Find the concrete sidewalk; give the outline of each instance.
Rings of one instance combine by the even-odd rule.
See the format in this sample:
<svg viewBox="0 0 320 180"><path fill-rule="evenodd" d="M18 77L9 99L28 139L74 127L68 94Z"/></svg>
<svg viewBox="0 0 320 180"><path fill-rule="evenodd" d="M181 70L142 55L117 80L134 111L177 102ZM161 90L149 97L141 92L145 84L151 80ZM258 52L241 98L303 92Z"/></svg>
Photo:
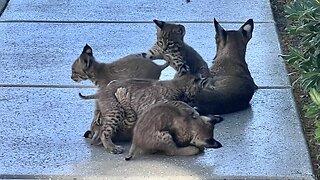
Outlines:
<svg viewBox="0 0 320 180"><path fill-rule="evenodd" d="M277 34L268 0L235 0L224 2L216 0L194 0L187 4L185 0L160 2L143 0L125 2L96 0L82 1L11 0L0 18L1 55L0 78L0 178L33 178L126 179L279 179L314 179L307 146L304 137L292 94L284 63L278 56L281 52ZM227 29L238 29L248 18L253 18L255 22L253 37L248 45L246 59L254 79L259 88L251 102L252 108L240 112L224 115L225 121L217 125L215 134L217 139L223 144L223 148L206 150L204 154L191 157L170 157L158 155L142 156L131 162L123 161L126 154L118 155L107 154L103 147L92 146L81 136L89 127L93 115L94 103L89 101L83 101L78 98L77 92L92 93L96 90L87 87L91 82L77 84L71 80L71 65L86 43L92 45L95 56L99 61L110 62L131 53L143 52L151 47L156 40L156 27L151 21L156 18L161 20L179 22L186 27L185 41L199 52L210 66L215 53L214 29L212 22L214 17ZM171 79L174 74L173 69L169 68L163 72L161 79Z"/></svg>

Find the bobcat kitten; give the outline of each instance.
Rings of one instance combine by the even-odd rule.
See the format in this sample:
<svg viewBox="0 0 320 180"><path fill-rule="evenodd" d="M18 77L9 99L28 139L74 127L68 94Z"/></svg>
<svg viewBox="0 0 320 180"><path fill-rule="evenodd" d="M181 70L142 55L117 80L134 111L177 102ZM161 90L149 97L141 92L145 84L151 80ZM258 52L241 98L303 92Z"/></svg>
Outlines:
<svg viewBox="0 0 320 180"><path fill-rule="evenodd" d="M157 29L157 41L151 49L146 53L142 53L142 56L153 60L159 58L164 59L169 62L171 67L172 67L177 71L180 76L189 70L193 74L201 74L202 77L206 78L211 76L207 63L203 59L198 52L184 42L184 36L186 32L184 26L179 24L174 24L168 23L154 19L153 21L156 25Z"/></svg>
<svg viewBox="0 0 320 180"><path fill-rule="evenodd" d="M136 78L159 79L162 70L168 67L169 63L165 63L164 65L158 65L151 61L150 61L143 57L134 55L134 54L126 56L115 61L110 63L100 63L96 61L93 55L92 49L87 43L83 49L82 53L74 62L72 66L72 74L71 79L77 82L88 79L92 81L95 85L100 86L106 86L110 81L120 79Z"/></svg>
<svg viewBox="0 0 320 180"><path fill-rule="evenodd" d="M176 155L185 156L194 155L200 152L204 147L209 148L219 148L223 146L213 138L214 126L217 123L222 121L222 118L218 116L200 116L196 110L187 104L181 101L163 101L155 104L146 109L139 117L134 128L133 133L132 144L128 155L124 160L131 160L139 151L144 153L161 151L168 155ZM131 111L130 100L130 93L124 88L119 88L115 94L115 95L125 111Z"/></svg>

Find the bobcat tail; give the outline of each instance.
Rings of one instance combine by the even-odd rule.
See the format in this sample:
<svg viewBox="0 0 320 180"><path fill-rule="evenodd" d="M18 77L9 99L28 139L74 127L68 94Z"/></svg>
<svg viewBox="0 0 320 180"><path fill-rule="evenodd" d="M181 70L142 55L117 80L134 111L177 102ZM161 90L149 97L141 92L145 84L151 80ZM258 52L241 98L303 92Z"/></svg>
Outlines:
<svg viewBox="0 0 320 180"><path fill-rule="evenodd" d="M90 138L92 138L92 134L90 130L88 130L84 133L83 137L88 138L92 139Z"/></svg>
<svg viewBox="0 0 320 180"><path fill-rule="evenodd" d="M80 94L82 93L79 93L79 97L82 99L88 100L89 99L98 99L97 94L89 95L85 95L87 96Z"/></svg>

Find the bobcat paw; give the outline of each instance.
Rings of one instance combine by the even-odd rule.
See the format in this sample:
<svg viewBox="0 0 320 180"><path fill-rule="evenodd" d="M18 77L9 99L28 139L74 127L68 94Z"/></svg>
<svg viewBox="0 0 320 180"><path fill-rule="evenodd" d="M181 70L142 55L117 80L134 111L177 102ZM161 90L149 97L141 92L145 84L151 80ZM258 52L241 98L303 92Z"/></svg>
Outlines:
<svg viewBox="0 0 320 180"><path fill-rule="evenodd" d="M115 96L118 100L119 102L123 101L127 101L130 97L130 93L126 91L128 90L127 89L122 87L118 88L115 94Z"/></svg>
<svg viewBox="0 0 320 180"><path fill-rule="evenodd" d="M178 72L179 76L181 76L185 74L190 71L190 69L188 65L184 64L183 65L179 67Z"/></svg>
<svg viewBox="0 0 320 180"><path fill-rule="evenodd" d="M199 155L200 153L204 153L205 148L201 146L202 147L196 147L199 149L199 153L198 151Z"/></svg>
<svg viewBox="0 0 320 180"><path fill-rule="evenodd" d="M126 161L128 161L132 159L134 157L131 155L127 155L125 158Z"/></svg>
<svg viewBox="0 0 320 180"><path fill-rule="evenodd" d="M121 146L115 146L114 148L110 150L110 153L115 154L122 154L124 152L124 148Z"/></svg>
<svg viewBox="0 0 320 180"><path fill-rule="evenodd" d="M201 152L201 148L200 148L193 146L189 146L188 149L189 147L188 151L189 155L195 155L200 153Z"/></svg>
<svg viewBox="0 0 320 180"><path fill-rule="evenodd" d="M198 147L192 146L186 146L188 147L179 148L171 152L169 151L170 152L166 155L173 155L186 156L190 156L195 155L200 153L200 149Z"/></svg>

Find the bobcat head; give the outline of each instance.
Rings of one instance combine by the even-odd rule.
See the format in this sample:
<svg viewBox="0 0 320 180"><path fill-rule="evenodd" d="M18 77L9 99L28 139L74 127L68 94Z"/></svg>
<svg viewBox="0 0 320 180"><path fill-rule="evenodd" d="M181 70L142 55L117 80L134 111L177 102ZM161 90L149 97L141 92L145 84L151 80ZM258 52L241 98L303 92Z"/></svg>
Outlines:
<svg viewBox="0 0 320 180"><path fill-rule="evenodd" d="M222 147L222 144L213 138L214 136L214 125L222 121L222 117L209 115L210 116L201 116L198 118L194 119L191 124L190 129L190 130L192 134L192 139L190 143L191 144L198 147L214 148L218 148Z"/></svg>
<svg viewBox="0 0 320 180"><path fill-rule="evenodd" d="M87 44L86 44L83 49L82 53L75 61L72 66L72 74L71 79L75 81L76 82L80 82L80 81L89 79L88 73L86 73L90 67L92 62L94 59L92 51L92 48Z"/></svg>
<svg viewBox="0 0 320 180"><path fill-rule="evenodd" d="M186 31L184 26L179 24L172 24L157 20L153 20L153 21L157 26L157 40L156 44L165 52L168 52L177 51L184 45L184 41L183 39Z"/></svg>
<svg viewBox="0 0 320 180"><path fill-rule="evenodd" d="M230 30L226 31L214 18L214 25L216 32L216 37L217 51L217 55L226 55L230 53L235 53L234 51L244 57L246 49L247 44L251 38L252 37L252 33L254 28L253 19L250 19L245 22L238 30Z"/></svg>

